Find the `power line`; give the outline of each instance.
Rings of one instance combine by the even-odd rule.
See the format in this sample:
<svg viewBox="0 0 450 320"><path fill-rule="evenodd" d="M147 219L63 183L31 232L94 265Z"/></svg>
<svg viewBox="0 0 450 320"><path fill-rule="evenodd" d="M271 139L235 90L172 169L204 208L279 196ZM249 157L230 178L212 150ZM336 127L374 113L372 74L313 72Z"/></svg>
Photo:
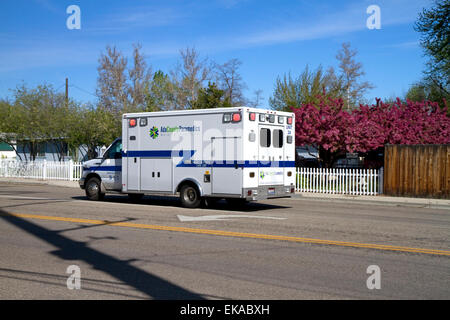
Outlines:
<svg viewBox="0 0 450 320"><path fill-rule="evenodd" d="M56 91L58 91L63 87L66 85L64 84L63 84L57 88Z"/></svg>
<svg viewBox="0 0 450 320"><path fill-rule="evenodd" d="M79 90L91 95L95 97L97 97L97 95L92 93L88 91L73 84L69 85L69 87L73 87Z"/></svg>

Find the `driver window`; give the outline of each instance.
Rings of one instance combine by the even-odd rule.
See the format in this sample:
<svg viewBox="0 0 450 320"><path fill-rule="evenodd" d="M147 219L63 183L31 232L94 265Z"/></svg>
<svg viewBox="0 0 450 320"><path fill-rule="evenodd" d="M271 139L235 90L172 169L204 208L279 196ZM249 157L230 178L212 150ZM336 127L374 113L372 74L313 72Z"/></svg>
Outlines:
<svg viewBox="0 0 450 320"><path fill-rule="evenodd" d="M122 152L122 143L120 140L115 142L111 147L105 154L105 158L108 159L121 159L122 157L121 150Z"/></svg>

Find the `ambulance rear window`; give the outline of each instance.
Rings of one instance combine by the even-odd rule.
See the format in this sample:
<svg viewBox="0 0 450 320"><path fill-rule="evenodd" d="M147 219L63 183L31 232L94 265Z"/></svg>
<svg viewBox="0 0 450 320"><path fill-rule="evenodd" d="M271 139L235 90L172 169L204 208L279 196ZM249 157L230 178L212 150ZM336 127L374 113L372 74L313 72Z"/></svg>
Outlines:
<svg viewBox="0 0 450 320"><path fill-rule="evenodd" d="M273 146L276 148L282 148L283 146L283 131L278 129L274 129L273 132Z"/></svg>
<svg viewBox="0 0 450 320"><path fill-rule="evenodd" d="M271 136L270 129L262 128L261 127L260 134L260 146L263 147L270 147L271 143Z"/></svg>

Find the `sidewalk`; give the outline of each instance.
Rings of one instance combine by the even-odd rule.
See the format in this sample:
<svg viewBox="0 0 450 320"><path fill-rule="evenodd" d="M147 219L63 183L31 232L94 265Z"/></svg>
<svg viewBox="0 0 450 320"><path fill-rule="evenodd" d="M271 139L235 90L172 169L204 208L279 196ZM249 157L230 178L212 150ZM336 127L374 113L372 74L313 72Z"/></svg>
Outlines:
<svg viewBox="0 0 450 320"><path fill-rule="evenodd" d="M385 205L404 206L410 206L439 209L445 209L450 211L450 199L411 198L405 197L395 197L380 195L372 196L333 194L313 193L305 193L297 192L293 198L300 200L304 199L337 201L357 203L365 203ZM5 183L10 183L48 185L75 188L79 188L78 181L42 180L15 178L0 178L0 184Z"/></svg>
<svg viewBox="0 0 450 320"><path fill-rule="evenodd" d="M78 188L80 188L78 181L74 181L54 180L40 180L36 179L14 178L0 178L0 184L4 183L19 184L23 184L44 185L49 185L65 187Z"/></svg>
<svg viewBox="0 0 450 320"><path fill-rule="evenodd" d="M412 206L418 207L442 209L450 210L450 199L439 199L423 198L401 197L397 197L381 195L372 196L354 195L333 194L315 193L311 193L297 192L294 197L299 200L303 199L326 200L326 199L334 201L370 203L372 204Z"/></svg>

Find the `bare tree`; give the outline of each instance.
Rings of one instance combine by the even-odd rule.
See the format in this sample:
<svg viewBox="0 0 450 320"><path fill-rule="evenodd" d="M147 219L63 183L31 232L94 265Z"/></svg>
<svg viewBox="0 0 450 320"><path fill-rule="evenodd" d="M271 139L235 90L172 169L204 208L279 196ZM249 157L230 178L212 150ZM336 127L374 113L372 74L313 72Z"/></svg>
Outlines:
<svg viewBox="0 0 450 320"><path fill-rule="evenodd" d="M129 80L130 82L128 86L128 94L130 101L130 106L128 111L132 111L143 110L145 107L146 92L148 85L151 80L152 75L151 68L146 66L147 64L141 51L142 47L140 44L135 44L133 52L133 68L128 70Z"/></svg>
<svg viewBox="0 0 450 320"><path fill-rule="evenodd" d="M175 85L176 109L185 109L192 108L194 103L197 99L199 90L205 86L205 81L210 80L211 72L211 67L207 58L201 59L199 54L195 48L187 48L183 50L180 50L181 60L181 65L179 62L172 74L172 81Z"/></svg>
<svg viewBox="0 0 450 320"><path fill-rule="evenodd" d="M360 81L360 78L365 75L365 73L362 68L362 64L355 61L355 57L357 53L357 50L352 50L350 47L350 43L343 43L341 49L336 56L337 60L340 62L339 66L341 73L341 77L343 88L346 93L346 101L348 110L349 110L362 100L366 91L375 87L372 84L366 81Z"/></svg>
<svg viewBox="0 0 450 320"><path fill-rule="evenodd" d="M102 53L99 59L97 86L96 92L99 99L99 105L106 110L117 116L121 114L123 110L127 108L128 104L128 89L126 72L127 60L120 51L114 47L106 46L106 54Z"/></svg>
<svg viewBox="0 0 450 320"><path fill-rule="evenodd" d="M262 102L264 99L263 95L262 97L263 90L259 89L254 91L254 99L249 101L247 104L248 106L256 108L262 105Z"/></svg>
<svg viewBox="0 0 450 320"><path fill-rule="evenodd" d="M229 60L223 64L215 64L217 82L220 88L225 91L225 95L229 100L233 106L241 106L247 104L247 101L244 96L243 92L247 87L238 71L238 70L242 63L239 59L234 58Z"/></svg>

